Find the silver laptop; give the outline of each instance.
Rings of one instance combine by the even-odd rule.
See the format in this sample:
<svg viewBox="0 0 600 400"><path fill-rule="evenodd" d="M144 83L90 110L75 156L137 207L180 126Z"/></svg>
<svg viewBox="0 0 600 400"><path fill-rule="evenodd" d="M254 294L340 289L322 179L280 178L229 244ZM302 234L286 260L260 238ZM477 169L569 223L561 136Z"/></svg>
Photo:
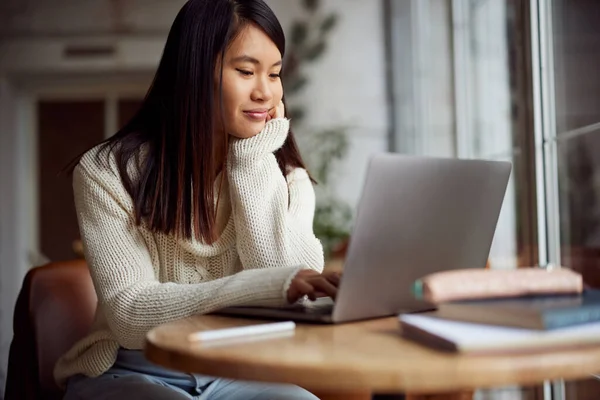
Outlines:
<svg viewBox="0 0 600 400"><path fill-rule="evenodd" d="M244 307L230 307L217 312L222 314L329 323L338 323L428 310L435 308L430 304L415 300L411 292L412 283L425 275L439 271L466 268L483 268L486 263L512 167L509 162L432 158L383 153L375 155L370 162L358 209L336 301L326 298L282 308Z"/></svg>

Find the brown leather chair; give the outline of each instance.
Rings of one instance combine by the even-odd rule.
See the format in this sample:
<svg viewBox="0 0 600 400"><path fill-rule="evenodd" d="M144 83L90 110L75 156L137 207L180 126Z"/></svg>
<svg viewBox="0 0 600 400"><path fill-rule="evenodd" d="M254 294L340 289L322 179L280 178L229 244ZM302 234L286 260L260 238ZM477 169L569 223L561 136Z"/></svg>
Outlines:
<svg viewBox="0 0 600 400"><path fill-rule="evenodd" d="M97 303L97 299L87 265L83 259L64 262L56 262L31 269L25 277L15 308L13 323L14 334L10 349L5 397L6 400L50 399L61 399L63 394L54 381L53 374L54 365L59 357L88 332L93 321Z"/></svg>

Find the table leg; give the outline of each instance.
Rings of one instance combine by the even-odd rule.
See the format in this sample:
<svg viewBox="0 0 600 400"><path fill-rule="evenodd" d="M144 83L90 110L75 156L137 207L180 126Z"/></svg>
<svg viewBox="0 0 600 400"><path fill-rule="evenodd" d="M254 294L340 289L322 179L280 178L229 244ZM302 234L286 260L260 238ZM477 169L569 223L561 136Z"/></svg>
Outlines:
<svg viewBox="0 0 600 400"><path fill-rule="evenodd" d="M344 392L326 392L310 391L321 400L371 400L372 396L369 392L350 392L352 393Z"/></svg>
<svg viewBox="0 0 600 400"><path fill-rule="evenodd" d="M470 391L462 391L460 392L454 392L430 395L422 394L406 394L406 400L472 400L473 398L474 392ZM368 392L340 393L330 392L321 392L313 391L311 392L321 400L372 400L372 395Z"/></svg>
<svg viewBox="0 0 600 400"><path fill-rule="evenodd" d="M406 394L406 400L473 400L474 391L460 391L462 392L457 392L437 394L432 395L418 394Z"/></svg>

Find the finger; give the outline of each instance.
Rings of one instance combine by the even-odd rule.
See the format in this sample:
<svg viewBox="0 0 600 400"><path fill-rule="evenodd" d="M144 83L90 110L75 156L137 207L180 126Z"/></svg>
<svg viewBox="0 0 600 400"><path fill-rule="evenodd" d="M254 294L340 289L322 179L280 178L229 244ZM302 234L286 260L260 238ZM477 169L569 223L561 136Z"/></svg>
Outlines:
<svg viewBox="0 0 600 400"><path fill-rule="evenodd" d="M282 118L285 117L285 106L283 102L283 100L280 105L281 109L281 116Z"/></svg>
<svg viewBox="0 0 600 400"><path fill-rule="evenodd" d="M327 280L328 281L336 287L338 287L340 283L341 279L341 273L337 272L333 272L329 273L322 274Z"/></svg>
<svg viewBox="0 0 600 400"><path fill-rule="evenodd" d="M325 293L334 300L337 294L337 288L326 279L325 279L321 277L317 279L315 279L310 281L310 283L316 290L316 291Z"/></svg>
<svg viewBox="0 0 600 400"><path fill-rule="evenodd" d="M268 121L272 119L276 118L277 108L278 107L274 107L270 109L269 109L267 114L267 118L266 120Z"/></svg>
<svg viewBox="0 0 600 400"><path fill-rule="evenodd" d="M315 288L310 283L303 279L296 279L291 283L298 294L297 298L293 301L297 301L300 298L305 295L309 297L313 302L316 298Z"/></svg>
<svg viewBox="0 0 600 400"><path fill-rule="evenodd" d="M293 303L297 301L302 295L303 297L302 290L302 286L301 288L302 283L296 278L294 278L290 284L289 288L287 290L287 298L289 303Z"/></svg>
<svg viewBox="0 0 600 400"><path fill-rule="evenodd" d="M283 102L284 101L281 101L276 108L277 112L276 114L276 118L283 118L285 115L285 108Z"/></svg>

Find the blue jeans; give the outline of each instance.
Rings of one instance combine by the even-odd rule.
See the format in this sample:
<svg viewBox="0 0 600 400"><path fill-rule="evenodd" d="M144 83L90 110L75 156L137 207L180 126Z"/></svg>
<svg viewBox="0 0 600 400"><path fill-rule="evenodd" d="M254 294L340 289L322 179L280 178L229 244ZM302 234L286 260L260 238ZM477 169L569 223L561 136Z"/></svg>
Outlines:
<svg viewBox="0 0 600 400"><path fill-rule="evenodd" d="M166 369L151 363L145 359L141 351L120 349L114 365L100 377L91 378L80 374L69 379L64 400L99 400L118 399L135 400L139 399L158 400L172 399L177 400L189 399L208 400L277 400L281 399L300 400L319 400L313 394L297 386L281 384L271 384L224 379L206 376L186 374Z"/></svg>

